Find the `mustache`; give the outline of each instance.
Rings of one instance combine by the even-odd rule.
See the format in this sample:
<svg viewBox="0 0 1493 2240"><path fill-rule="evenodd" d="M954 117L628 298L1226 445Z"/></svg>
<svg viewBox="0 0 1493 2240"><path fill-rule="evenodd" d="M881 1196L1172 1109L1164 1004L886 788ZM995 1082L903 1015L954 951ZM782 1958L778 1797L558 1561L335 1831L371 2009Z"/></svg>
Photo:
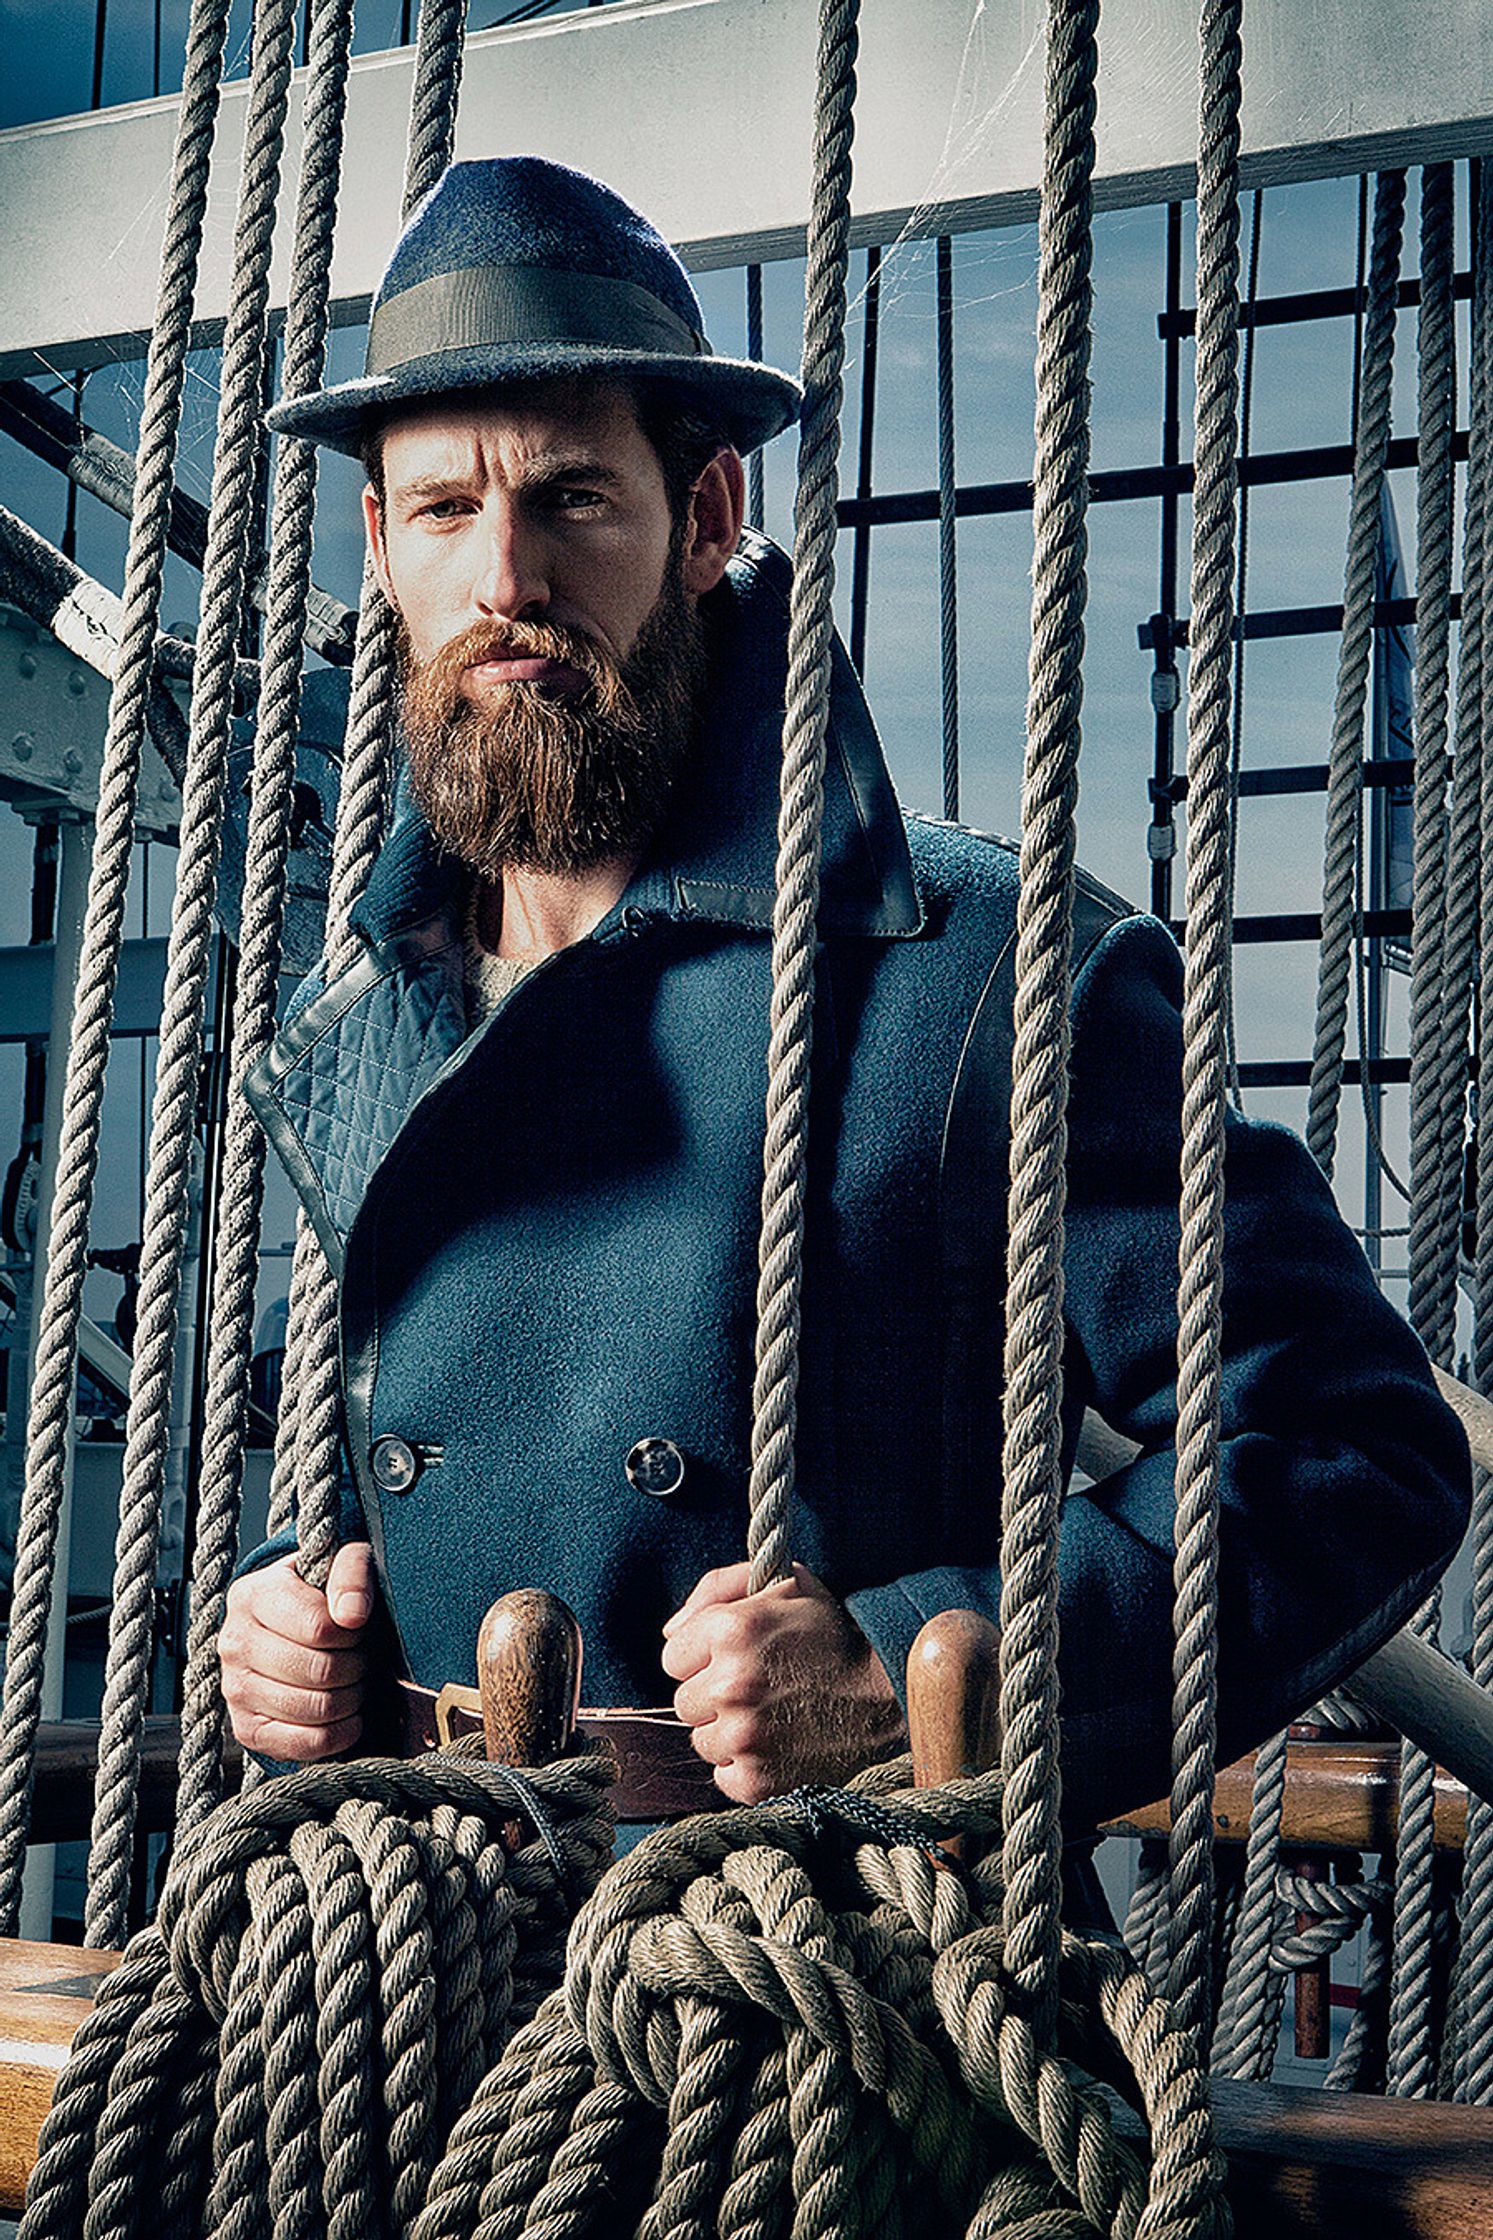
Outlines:
<svg viewBox="0 0 1493 2240"><path fill-rule="evenodd" d="M571 667L591 685L600 708L611 710L626 690L621 666L589 636L566 625L541 621L516 620L473 624L451 638L427 660L410 662L426 688L458 699L465 670L489 659L545 659ZM505 688L512 693L536 689L515 681Z"/></svg>

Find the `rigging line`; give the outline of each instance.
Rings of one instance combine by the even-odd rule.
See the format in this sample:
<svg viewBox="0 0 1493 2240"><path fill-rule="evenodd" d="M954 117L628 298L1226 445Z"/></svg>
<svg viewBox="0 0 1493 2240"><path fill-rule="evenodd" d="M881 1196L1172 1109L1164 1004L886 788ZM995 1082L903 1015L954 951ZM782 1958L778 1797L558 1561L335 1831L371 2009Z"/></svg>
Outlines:
<svg viewBox="0 0 1493 2240"><path fill-rule="evenodd" d="M111 698L73 1020L40 1331L34 1357L26 1496L20 1528L0 1731L0 1927L13 1930L19 1906L34 1745L41 1712L53 1565L64 1482L88 1219L92 1202L114 985L132 843L133 814L160 603L163 554L191 318L193 279L199 257L229 0L195 0L189 30L156 319L149 353L117 668Z"/></svg>
<svg viewBox="0 0 1493 2240"><path fill-rule="evenodd" d="M260 705L256 725L232 1041L227 1057L229 1092L223 1159L224 1188L213 1273L214 1312L209 1334L196 1548L193 1557L177 1811L178 1828L196 1825L222 1794L223 1709L216 1646L237 1545L262 1208L265 1140L243 1094L246 1074L274 1037L281 954L287 839L293 804L300 693L301 643L310 578L318 456L315 445L286 437L278 448ZM282 377L286 396L310 393L324 377L330 277L353 21L352 0L316 0Z"/></svg>
<svg viewBox="0 0 1493 2240"><path fill-rule="evenodd" d="M173 1396L177 1381L181 1295L204 1049L206 988L213 943L218 848L249 539L263 446L262 397L268 338L269 278L294 42L295 0L274 0L256 10L241 189L235 221L229 324L224 335L221 395L191 711L191 740L182 796L180 844L157 1063L140 1286L85 1912L85 1941L96 1948L117 1947L125 1932L143 1724L154 1645L154 1601Z"/></svg>
<svg viewBox="0 0 1493 2240"><path fill-rule="evenodd" d="M1362 400L1356 439L1345 568L1344 623L1334 696L1328 803L1323 866L1323 918L1306 1135L1308 1147L1330 1181L1335 1162L1355 910L1354 871L1361 819L1364 710L1373 628L1382 488L1390 435L1396 291L1403 234L1405 176L1401 170L1381 172L1376 187L1368 303L1361 373Z"/></svg>
<svg viewBox="0 0 1493 2240"><path fill-rule="evenodd" d="M1065 1197L1064 1153L1071 1018L1071 940L1082 693L1092 295L1094 133L1098 0L1055 0L1047 15L1036 376L1032 629L1022 802L1009 1172L1000 1624L1005 1958L1039 2044L1050 2042L1055 2027L1061 1891L1057 1530L1063 1494L1061 1458L1062 1333L1060 1299Z"/></svg>
<svg viewBox="0 0 1493 2240"><path fill-rule="evenodd" d="M873 462L878 376L881 279L881 248L874 244L867 249L866 283L859 299L864 304L857 476L857 499L870 499L873 487ZM853 527L849 654L859 677L865 678L867 623L872 523L868 520L858 520Z"/></svg>
<svg viewBox="0 0 1493 2240"><path fill-rule="evenodd" d="M858 0L823 0L820 16L814 116L813 169L805 296L802 414L772 943L772 986L755 1351L748 1544L750 1591L757 1591L787 1574L789 1513L793 1479L819 873L831 667L839 451L849 256L850 192L859 11Z"/></svg>
<svg viewBox="0 0 1493 2240"><path fill-rule="evenodd" d="M763 353L763 276L760 262L746 267L746 353L749 360L760 363ZM764 527L765 513L764 446L759 444L753 450L747 464L748 504L748 523L760 532Z"/></svg>
<svg viewBox="0 0 1493 2240"><path fill-rule="evenodd" d="M1173 1729L1168 1896L1172 1931L1167 1996L1185 2027L1206 2044L1211 1996L1213 1903L1212 1808L1217 1748L1217 1667L1224 1201L1224 1161L1231 926L1232 684L1238 431L1240 109L1242 97L1241 0L1205 0L1199 31L1199 68L1196 429L1197 487L1193 518L1187 730L1188 815L1176 1384Z"/></svg>
<svg viewBox="0 0 1493 2240"><path fill-rule="evenodd" d="M382 844L392 786L393 704L396 685L395 618L369 562L365 569L347 726L343 776L338 798L326 921L326 949L331 973L344 970L359 946L350 919ZM292 1279L292 1308L298 1288L305 1296L301 1344L293 1360L287 1346L281 1408L295 1426L294 1482L299 1506L299 1569L311 1585L323 1586L341 1536L340 1451L343 1418L337 1285L303 1212L298 1225L298 1252ZM450 163L454 144L464 48L465 0L422 0L412 91L403 198L404 221Z"/></svg>
<svg viewBox="0 0 1493 2240"><path fill-rule="evenodd" d="M1236 897L1239 829L1240 778L1242 773L1249 518L1249 486L1241 471L1237 500L1237 548L1232 722L1230 759L1229 906L1232 915ZM1256 320L1265 189L1256 189L1252 197L1243 334L1239 434L1240 470L1250 456L1257 331ZM1245 1110L1239 1071L1234 961L1231 947L1227 966L1226 1055L1229 1100L1237 1111Z"/></svg>
<svg viewBox="0 0 1493 2240"><path fill-rule="evenodd" d="M956 822L960 813L957 527L955 515L955 338L951 240L947 234L938 236L936 247L937 331L937 394L939 501L940 652L943 816Z"/></svg>

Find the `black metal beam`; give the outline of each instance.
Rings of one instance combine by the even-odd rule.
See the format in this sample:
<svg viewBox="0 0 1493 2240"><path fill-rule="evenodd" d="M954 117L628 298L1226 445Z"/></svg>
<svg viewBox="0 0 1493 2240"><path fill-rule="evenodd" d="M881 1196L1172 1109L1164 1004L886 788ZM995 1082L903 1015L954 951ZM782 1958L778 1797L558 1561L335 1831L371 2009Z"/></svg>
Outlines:
<svg viewBox="0 0 1493 2240"><path fill-rule="evenodd" d="M1347 443L1257 454L1239 462L1240 486L1264 487L1351 476L1354 462L1353 446ZM1088 479L1088 496L1095 504L1154 498L1192 491L1195 471L1189 460L1174 467L1161 465L1094 471ZM836 510L839 527L896 525L937 520L939 492L934 488L865 497L841 497ZM1030 512L1034 485L1026 480L963 486L956 494L955 514L962 519ZM1389 469L1413 467L1418 463L1418 439L1409 437L1392 440L1388 453ZM1454 455L1459 461L1467 458L1467 432L1460 429L1454 440Z"/></svg>
<svg viewBox="0 0 1493 2240"><path fill-rule="evenodd" d="M1253 309L1252 323L1255 327L1284 325L1354 316L1360 307L1360 291L1353 286L1296 292L1258 300ZM1197 311L1190 307L1158 314L1158 334L1163 340L1195 336ZM1399 308L1418 308L1421 292L1418 276L1400 282L1396 298ZM1465 272L1455 275L1454 292L1456 300L1471 300L1470 274Z"/></svg>

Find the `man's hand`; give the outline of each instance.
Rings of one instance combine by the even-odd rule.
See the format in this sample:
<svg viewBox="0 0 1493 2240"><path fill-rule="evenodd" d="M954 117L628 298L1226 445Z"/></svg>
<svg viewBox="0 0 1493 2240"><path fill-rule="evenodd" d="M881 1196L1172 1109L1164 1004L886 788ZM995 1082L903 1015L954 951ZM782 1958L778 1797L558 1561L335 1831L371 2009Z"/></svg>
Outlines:
<svg viewBox="0 0 1493 2240"><path fill-rule="evenodd" d="M673 1708L692 1731L693 1746L715 1769L714 1782L733 1802L755 1803L807 1781L838 1781L885 1753L903 1731L896 1693L879 1658L844 1608L813 1573L795 1564L792 1577L749 1595L746 1562L707 1572L664 1628L663 1669L678 1683Z"/></svg>
<svg viewBox="0 0 1493 2240"><path fill-rule="evenodd" d="M242 1745L276 1759L305 1764L346 1751L360 1736L365 1659L362 1640L375 1603L372 1550L367 1542L348 1542L335 1553L325 1593L300 1578L290 1556L235 1581L227 1596L227 1612L218 1642L225 1696L234 1736Z"/></svg>

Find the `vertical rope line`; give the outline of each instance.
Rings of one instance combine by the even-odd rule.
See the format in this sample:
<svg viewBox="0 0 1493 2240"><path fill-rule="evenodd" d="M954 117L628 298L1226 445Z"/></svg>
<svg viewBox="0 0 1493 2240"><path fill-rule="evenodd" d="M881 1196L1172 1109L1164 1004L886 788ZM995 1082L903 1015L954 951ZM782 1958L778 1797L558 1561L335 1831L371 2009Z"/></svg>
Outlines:
<svg viewBox="0 0 1493 2240"><path fill-rule="evenodd" d="M265 1148L263 1133L244 1096L244 1077L274 1035L298 731L302 642L311 565L317 456L315 445L284 437L278 451L261 685L257 714L220 1219L208 1359L203 1455L193 1570L176 1819L179 1832L196 1824L221 1797L222 1703L216 1644L236 1550L254 1315ZM330 271L352 30L352 0L316 0L310 25L311 57L303 117L303 153L285 335L283 390L288 397L306 394L320 385L325 361Z"/></svg>
<svg viewBox="0 0 1493 2240"><path fill-rule="evenodd" d="M759 363L763 354L763 302L762 269L761 264L749 264L746 270L746 353L749 360ZM750 526L760 531L765 523L764 446L758 445L752 452L747 464L748 500L747 518Z"/></svg>
<svg viewBox="0 0 1493 2240"><path fill-rule="evenodd" d="M1287 1737L1284 1730L1262 1745L1256 1756L1243 1887L1231 1945L1224 2000L1212 2052L1212 2067L1221 2075L1265 2081L1273 2065L1284 1979L1270 1969L1270 1950L1277 1913L1276 1888L1287 1759Z"/></svg>
<svg viewBox="0 0 1493 2240"><path fill-rule="evenodd" d="M228 10L227 0L195 0L189 28L155 324L149 354L126 570L119 653L111 700L64 1098L62 1131L28 1431L27 1491L19 1531L0 1732L0 1933L14 1933L24 1858L30 1776L40 1710L57 1529L64 1487L77 1336L115 981L131 852L136 784L151 683L184 371Z"/></svg>
<svg viewBox="0 0 1493 2240"><path fill-rule="evenodd" d="M824 761L830 691L833 593L858 20L858 0L821 0L802 374L805 394L801 431L772 954L772 987L757 1314L748 1544L751 1592L786 1574L796 1423L797 1362Z"/></svg>
<svg viewBox="0 0 1493 2240"><path fill-rule="evenodd" d="M1223 1297L1224 1146L1231 925L1232 700L1239 310L1239 180L1242 0L1205 0L1200 26L1196 424L1188 704L1187 856L1176 1468L1175 1640L1169 1897L1173 1946L1167 1994L1181 2022L1201 2039L1209 2024L1212 1905L1212 1797L1215 1767L1220 1331Z"/></svg>
<svg viewBox="0 0 1493 2240"><path fill-rule="evenodd" d="M1486 619L1487 532L1493 447L1493 205L1485 181L1476 198L1473 234L1469 380L1469 450L1462 537L1462 615L1458 634L1454 753L1446 849L1447 877L1440 1000L1441 1052L1438 1064L1441 1104L1440 1176L1435 1199L1440 1254L1446 1267L1447 1312L1455 1322L1456 1274L1460 1254L1470 1057L1469 1036L1472 985L1479 937L1479 875Z"/></svg>
<svg viewBox="0 0 1493 2240"><path fill-rule="evenodd" d="M1453 229L1451 166L1428 167L1422 178L1422 305L1420 321L1420 465L1417 496L1416 798L1415 932L1427 940L1428 956L1412 951L1412 1315L1436 1358L1449 1363L1455 1339L1455 1262L1436 1250L1445 1232L1436 1217L1443 1123L1426 1074L1440 1065L1442 1023L1437 1015L1444 960L1447 687L1453 496L1451 445L1454 426ZM1427 1754L1406 1742L1401 1747L1398 1833L1396 1845L1386 2091L1424 2099L1436 2090L1436 2054L1432 2022L1433 1972L1434 1764ZM1434 1596L1412 1623L1417 1635L1433 1637L1440 1600ZM1485 803L1483 848L1486 879L1489 806Z"/></svg>
<svg viewBox="0 0 1493 2240"><path fill-rule="evenodd" d="M330 971L335 975L356 955L357 937L349 922L381 845L390 786L397 622L370 569L365 569L328 904L326 944ZM295 1429L295 1494L299 1515L299 1569L312 1584L323 1585L340 1537L339 1455L342 1420L338 1294L335 1279L310 1237L298 1255L292 1297L299 1278L302 1337L293 1357L287 1343L285 1371ZM464 0L421 0L403 207L406 220L451 161L460 84L465 16Z"/></svg>
<svg viewBox="0 0 1493 2240"><path fill-rule="evenodd" d="M1454 2096L1467 2104L1493 2105L1493 1806L1470 1796L1463 1868L1461 1933L1458 1958L1458 1993L1462 2025L1454 2072ZM1493 1094L1483 1081L1478 1098L1477 1226L1473 1350L1474 1379L1480 1392L1493 1391ZM1472 1533L1472 1675L1484 1688L1493 1688L1493 1474L1478 1470L1476 1478ZM1493 338L1489 330L1489 245L1493 230L1493 199L1485 170L1479 199L1474 298L1482 315L1473 328L1479 374L1470 403L1471 448L1486 472ZM1481 774L1481 878L1483 902L1479 999L1479 1050L1493 1050L1493 800L1493 771L1485 756ZM1475 620L1480 635L1485 627L1488 525L1484 507L1481 524L1476 617L1470 616L1465 562L1462 632Z"/></svg>
<svg viewBox="0 0 1493 2240"><path fill-rule="evenodd" d="M939 235L936 247L937 299L937 380L941 710L943 815L956 821L960 813L959 687L955 432L954 390L955 353L951 239Z"/></svg>
<svg viewBox="0 0 1493 2240"><path fill-rule="evenodd" d="M245 592L250 529L263 436L261 419L269 279L296 14L294 0L262 0L256 16L243 168L223 355L221 395L172 919L157 1065L139 1296L85 1914L85 1940L95 1947L121 1944L126 1922L140 1748L153 1648L154 1594L182 1259L202 1058L204 998L214 930L213 912L236 652Z"/></svg>
<svg viewBox="0 0 1493 2240"><path fill-rule="evenodd" d="M1036 372L1034 578L1018 917L1011 1126L1001 1568L1001 1692L1005 1962L1044 2040L1054 2027L1060 1896L1057 1533L1061 1503L1062 1269L1071 924L1086 589L1086 526L1097 0L1055 0L1048 15Z"/></svg>
<svg viewBox="0 0 1493 2240"><path fill-rule="evenodd" d="M872 494L879 343L881 249L874 244L867 251L862 346L856 499L868 499ZM858 675L864 679L866 670L866 636L871 548L871 524L859 517L853 532L849 652Z"/></svg>
<svg viewBox="0 0 1493 2240"><path fill-rule="evenodd" d="M1236 502L1237 540L1231 763L1229 890L1231 911L1236 890L1239 828L1239 780L1242 767L1247 643L1245 634L1249 549L1249 484L1241 479ZM1241 467L1250 458L1257 337L1256 320L1265 189L1256 189L1252 199L1245 305L1242 314L1244 340L1242 356L1238 454ZM1229 977L1226 1030L1229 1099L1235 1110L1244 1110L1237 1047L1234 964L1231 945L1228 967Z"/></svg>
<svg viewBox="0 0 1493 2240"><path fill-rule="evenodd" d="M1377 181L1345 572L1344 627L1338 667L1329 766L1317 1002L1306 1133L1307 1145L1330 1180L1333 1171L1343 1068L1351 953L1357 920L1355 878L1361 809L1364 714L1373 629L1382 482L1389 441L1395 319L1405 200L1405 173L1388 170Z"/></svg>

